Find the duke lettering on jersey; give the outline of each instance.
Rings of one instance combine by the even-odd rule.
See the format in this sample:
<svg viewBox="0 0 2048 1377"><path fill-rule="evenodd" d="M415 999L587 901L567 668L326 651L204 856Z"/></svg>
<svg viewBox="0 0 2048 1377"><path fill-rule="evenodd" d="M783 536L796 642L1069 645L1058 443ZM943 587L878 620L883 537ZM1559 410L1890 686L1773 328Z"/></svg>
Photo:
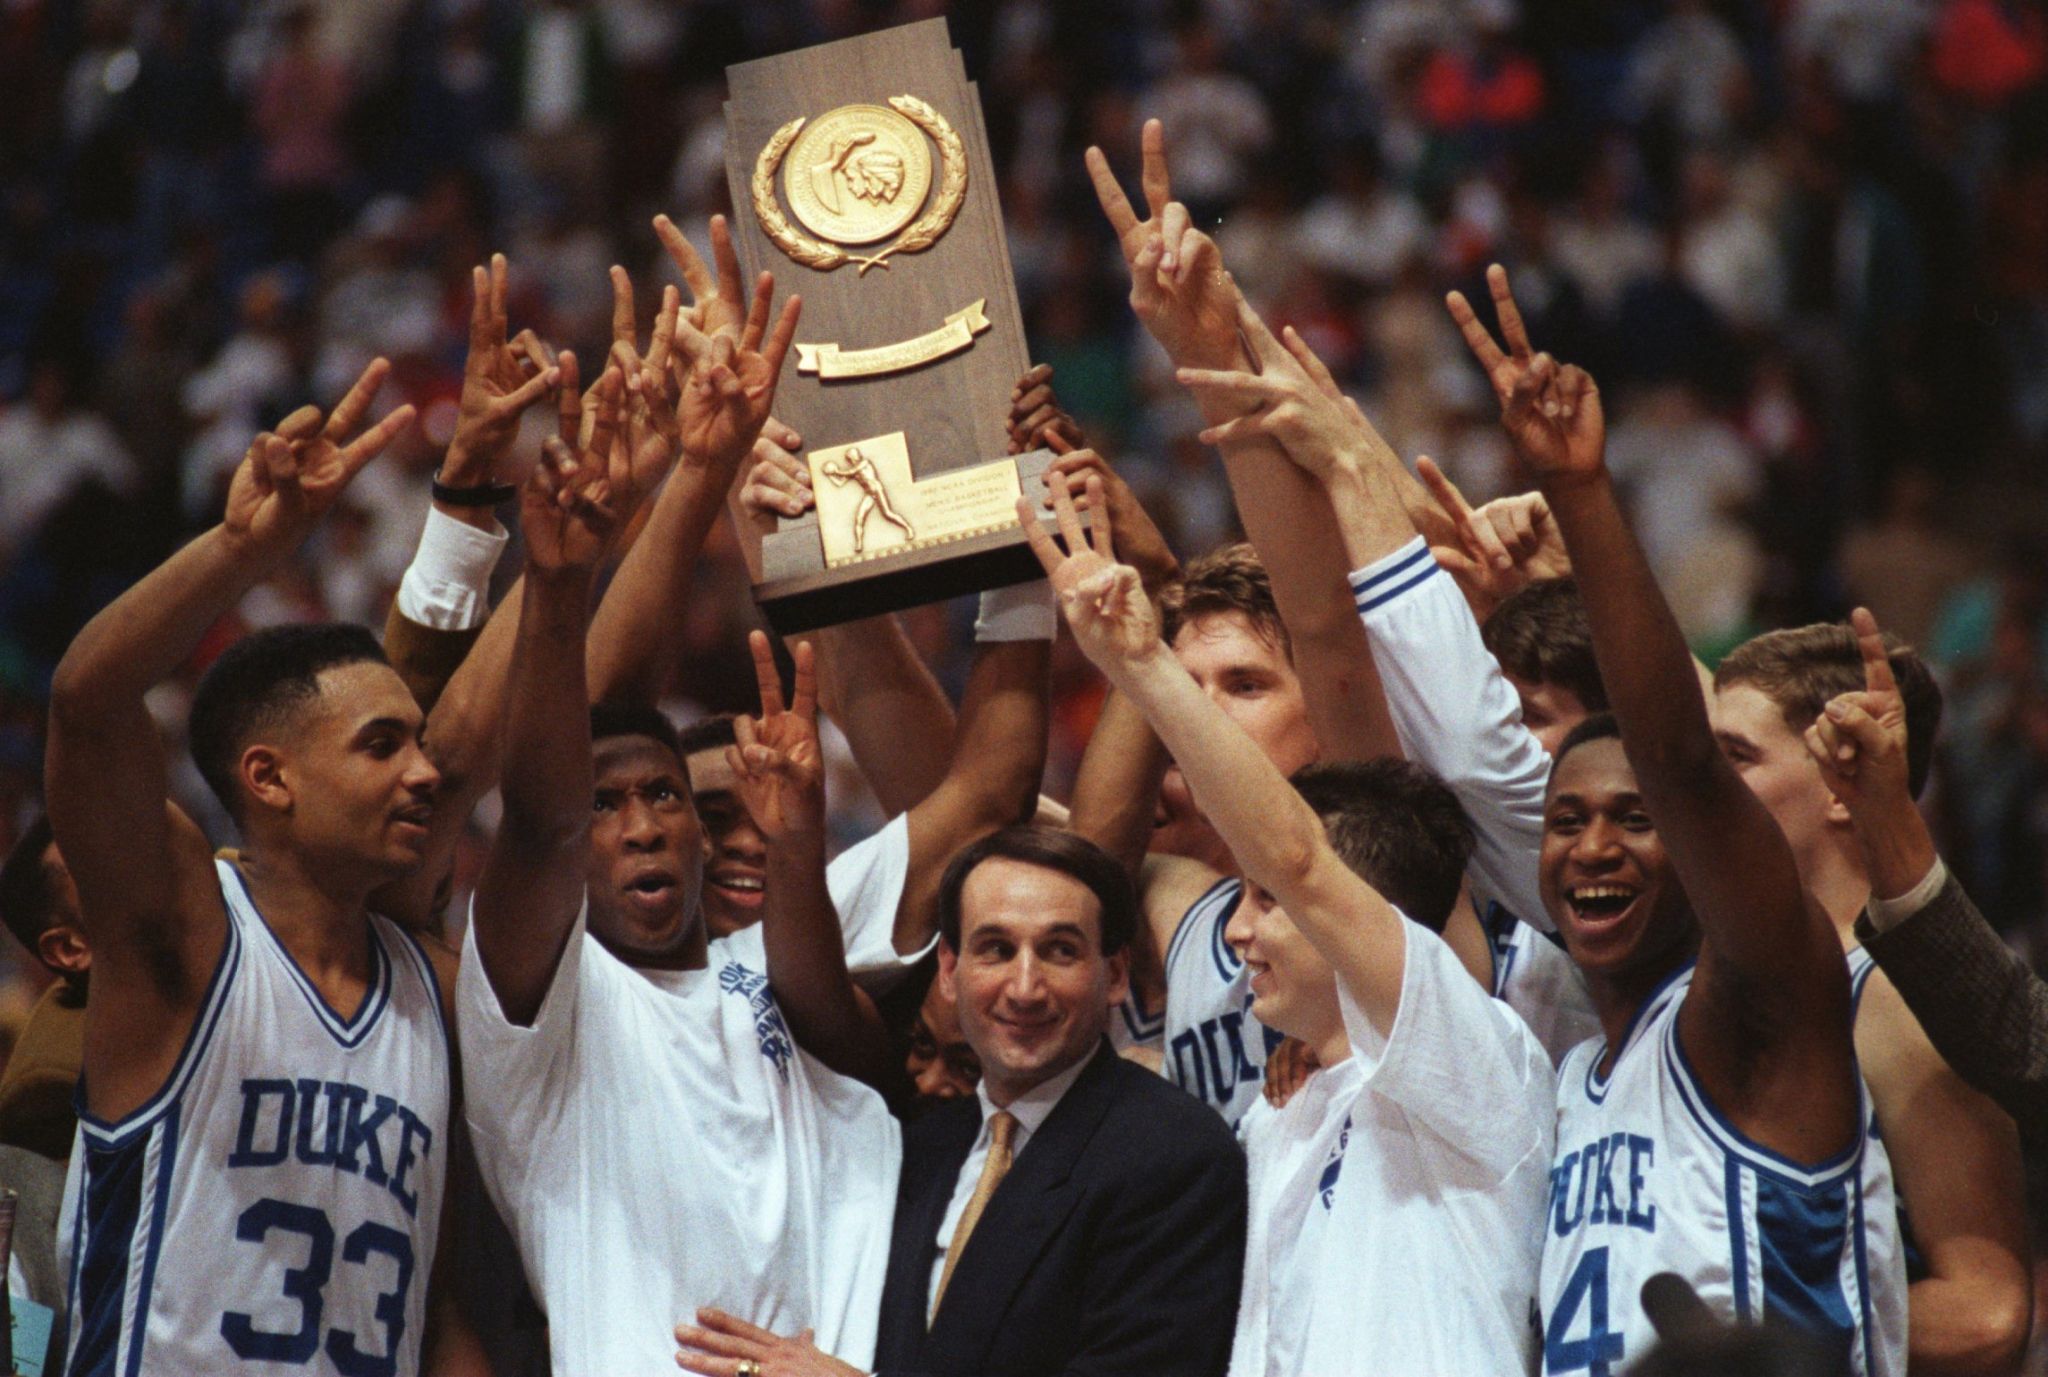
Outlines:
<svg viewBox="0 0 2048 1377"><path fill-rule="evenodd" d="M411 1217L418 1216L417 1190L408 1184L418 1162L432 1150L433 1130L411 1109L386 1096L349 1083L317 1080L245 1079L241 1083L242 1106L236 1143L225 1159L228 1168L272 1167L290 1160L309 1166L328 1166L385 1187Z"/></svg>
<svg viewBox="0 0 2048 1377"><path fill-rule="evenodd" d="M1172 1059L1170 1079L1205 1102L1220 1107L1230 1105L1239 1086L1262 1083L1265 1062L1282 1038L1261 1027L1261 1044L1255 1056L1246 1039L1247 1024L1257 1027L1250 1014L1251 996L1246 996L1243 1009L1205 1019L1173 1036L1170 1047Z"/></svg>
<svg viewBox="0 0 2048 1377"><path fill-rule="evenodd" d="M1656 1230L1656 1208L1647 1198L1648 1172L1655 1162L1655 1141L1648 1137L1617 1131L1560 1156L1551 1173L1551 1228L1559 1239L1586 1226L1626 1227L1653 1234Z"/></svg>

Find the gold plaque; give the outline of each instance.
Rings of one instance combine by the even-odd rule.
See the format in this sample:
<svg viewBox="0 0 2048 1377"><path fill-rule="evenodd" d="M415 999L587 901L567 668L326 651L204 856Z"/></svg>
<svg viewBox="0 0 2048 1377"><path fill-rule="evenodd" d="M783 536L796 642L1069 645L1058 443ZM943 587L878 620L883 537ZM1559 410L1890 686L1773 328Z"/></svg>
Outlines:
<svg viewBox="0 0 2048 1377"><path fill-rule="evenodd" d="M861 245L884 239L904 227L920 210L930 187L932 164L925 137L909 119L884 105L858 104L837 108L809 124L792 143L784 163L783 190L794 216L806 228L827 241L844 245Z"/></svg>
<svg viewBox="0 0 2048 1377"><path fill-rule="evenodd" d="M859 350L843 350L838 343L796 343L799 371L830 379L875 376L919 367L971 347L976 335L992 327L984 312L985 298L947 316L942 326L908 340Z"/></svg>
<svg viewBox="0 0 2048 1377"><path fill-rule="evenodd" d="M1022 492L1015 461L1010 459L946 472L920 482L913 477L905 433L894 432L846 445L812 451L807 455L826 567L842 567L887 555L928 548L1016 525L1015 505Z"/></svg>
<svg viewBox="0 0 2048 1377"><path fill-rule="evenodd" d="M964 144L949 122L926 102L907 94L890 98L887 107L863 104L838 107L812 123L802 116L780 127L758 154L750 184L753 207L764 232L790 259L826 273L852 261L862 276L872 267L887 267L890 255L928 250L950 228L965 196L969 169ZM818 238L804 234L784 215L775 187L775 172L787 161L783 190L798 220ZM840 247L874 243L894 233L895 237L876 254L857 254ZM938 148L941 166L936 193L931 192L931 156L926 137Z"/></svg>

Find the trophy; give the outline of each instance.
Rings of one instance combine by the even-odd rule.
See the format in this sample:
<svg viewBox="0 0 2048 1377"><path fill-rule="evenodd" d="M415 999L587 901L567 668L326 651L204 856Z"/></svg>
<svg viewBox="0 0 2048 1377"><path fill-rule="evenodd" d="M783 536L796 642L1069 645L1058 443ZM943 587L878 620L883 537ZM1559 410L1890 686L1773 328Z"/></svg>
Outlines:
<svg viewBox="0 0 2048 1377"><path fill-rule="evenodd" d="M779 293L803 296L798 338L778 384L775 414L802 434L816 506L801 518L778 518L772 533L738 522L759 604L779 632L804 630L1040 577L1014 510L1020 494L1042 498L1048 451L1006 456L1009 395L1028 358L979 99L940 18L728 67L727 159L738 251L748 275L774 271Z"/></svg>

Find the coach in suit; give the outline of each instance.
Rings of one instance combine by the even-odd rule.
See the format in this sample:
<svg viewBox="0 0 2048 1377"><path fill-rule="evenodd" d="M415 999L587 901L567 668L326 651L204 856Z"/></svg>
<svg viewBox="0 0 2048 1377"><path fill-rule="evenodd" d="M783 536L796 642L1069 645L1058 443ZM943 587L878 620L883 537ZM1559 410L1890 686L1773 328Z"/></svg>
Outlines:
<svg viewBox="0 0 2048 1377"><path fill-rule="evenodd" d="M1244 1157L1221 1119L1190 1096L1115 1054L1104 1034L1127 989L1126 946L1135 927L1135 903L1125 872L1108 854L1072 833L1012 826L961 851L941 882L940 982L957 1003L960 1027L984 1066L978 1093L935 1108L908 1129L875 1360L886 1377L1055 1377L1060 1374L1202 1377L1227 1368L1242 1277L1246 1215ZM698 1325L678 1330L683 1367L712 1377L844 1377L855 1370L796 1338L778 1337L714 1312L700 1312Z"/></svg>

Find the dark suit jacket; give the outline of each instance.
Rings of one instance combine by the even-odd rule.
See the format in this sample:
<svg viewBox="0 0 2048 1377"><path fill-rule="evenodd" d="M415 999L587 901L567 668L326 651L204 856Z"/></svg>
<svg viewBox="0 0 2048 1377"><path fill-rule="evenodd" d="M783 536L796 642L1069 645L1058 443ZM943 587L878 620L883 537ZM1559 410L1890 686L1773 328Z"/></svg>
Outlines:
<svg viewBox="0 0 2048 1377"><path fill-rule="evenodd" d="M1856 920L1857 936L1899 991L1939 1053L1962 1078L2000 1103L2032 1144L2048 1143L2048 987L2007 947L1952 876L1928 905L1883 934L1872 929L1867 912Z"/></svg>
<svg viewBox="0 0 2048 1377"><path fill-rule="evenodd" d="M1063 1374L1199 1377L1227 1370L1243 1269L1247 1187L1244 1155L1218 1114L1155 1075L1119 1057L1105 1044L1022 1150L986 1207L958 1264L934 1324L927 1333L927 1302L936 1235L982 1121L978 1097L936 1108L908 1130L878 1338L876 1371L889 1377L1058 1377Z"/></svg>

